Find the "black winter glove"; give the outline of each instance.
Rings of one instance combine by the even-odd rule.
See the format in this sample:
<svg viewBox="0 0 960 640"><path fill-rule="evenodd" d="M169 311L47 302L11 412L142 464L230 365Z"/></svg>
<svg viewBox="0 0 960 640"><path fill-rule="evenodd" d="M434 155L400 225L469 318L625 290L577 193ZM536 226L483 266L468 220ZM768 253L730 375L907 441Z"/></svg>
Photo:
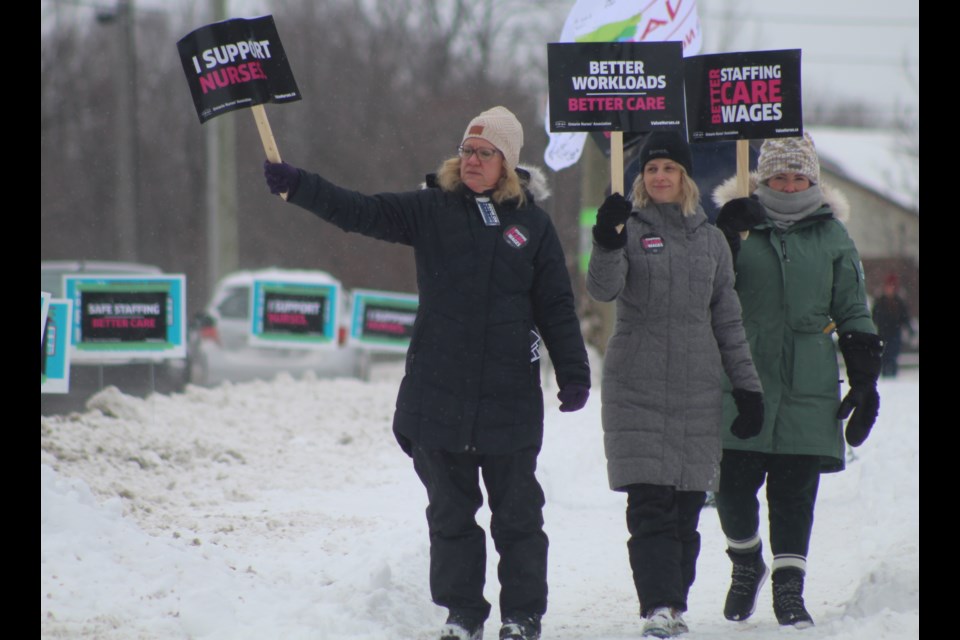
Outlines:
<svg viewBox="0 0 960 640"><path fill-rule="evenodd" d="M731 426L731 431L738 439L748 439L756 436L761 432L764 421L764 408L762 392L739 389L734 389L732 394L737 407L738 413Z"/></svg>
<svg viewBox="0 0 960 640"><path fill-rule="evenodd" d="M632 210L632 204L619 193L614 193L606 198L598 211L597 222L593 229L593 235L595 240L600 246L610 250L615 250L625 247L627 240L626 227L624 226L618 232L618 227L626 224Z"/></svg>
<svg viewBox="0 0 960 640"><path fill-rule="evenodd" d="M582 409L585 405L589 396L589 388L585 385L577 383L568 383L561 388L557 395L561 403L560 412L573 412Z"/></svg>
<svg viewBox="0 0 960 640"><path fill-rule="evenodd" d="M292 196L298 187L300 182L300 174L299 169L285 162L275 163L265 160L264 163L264 173L269 190L274 195L279 195L286 193L288 197Z"/></svg>
<svg viewBox="0 0 960 640"><path fill-rule="evenodd" d="M845 432L846 441L853 447L861 445L869 435L878 415L880 401L876 386L881 369L881 358L883 351L883 341L875 334L859 332L849 332L840 337L839 344L846 365L848 382L850 389L841 402L837 415L838 419L843 420L849 417Z"/></svg>
<svg viewBox="0 0 960 640"><path fill-rule="evenodd" d="M741 240L740 233L749 230L766 220L766 215L763 205L754 198L736 198L723 205L716 219L716 225L723 233L729 245L735 263L740 248Z"/></svg>

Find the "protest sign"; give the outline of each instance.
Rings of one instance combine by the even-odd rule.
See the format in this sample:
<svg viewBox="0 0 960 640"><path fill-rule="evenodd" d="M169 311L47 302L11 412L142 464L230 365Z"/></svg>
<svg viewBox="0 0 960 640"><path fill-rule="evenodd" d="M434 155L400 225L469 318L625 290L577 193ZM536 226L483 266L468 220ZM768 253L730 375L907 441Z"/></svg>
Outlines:
<svg viewBox="0 0 960 640"><path fill-rule="evenodd" d="M682 43L684 56L694 55L699 52L702 44L702 32L695 0L648 0L639 6L635 0L577 0L569 12L560 35L559 42L651 42L678 41ZM555 171L571 166L577 162L582 152L587 133L580 132L555 132L550 125L550 110L548 105L545 115L545 123L549 138L549 143L544 155L545 164Z"/></svg>
<svg viewBox="0 0 960 640"><path fill-rule="evenodd" d="M72 308L72 301L63 299L50 299L43 335L41 342L41 393L69 393L70 358L70 335Z"/></svg>
<svg viewBox="0 0 960 640"><path fill-rule="evenodd" d="M685 79L689 135L691 142L737 140L737 193L744 197L749 193L748 140L803 136L801 88L801 50L777 50L715 54L691 57L685 60Z"/></svg>
<svg viewBox="0 0 960 640"><path fill-rule="evenodd" d="M782 50L715 54L690 57L685 60L685 79L689 136L691 142L792 137L803 136L802 118L800 50Z"/></svg>
<svg viewBox="0 0 960 640"><path fill-rule="evenodd" d="M74 360L80 362L159 360L186 357L185 300L185 277L181 275L133 276L98 276L66 275L64 279L64 293L75 304L71 320L71 347Z"/></svg>
<svg viewBox="0 0 960 640"><path fill-rule="evenodd" d="M268 160L274 163L282 162L263 104L268 102L283 103L302 99L271 15L251 19L232 19L202 27L183 37L177 44L182 64L201 124L216 116L238 109L250 107Z"/></svg>
<svg viewBox="0 0 960 640"><path fill-rule="evenodd" d="M418 296L414 294L405 294L366 290L354 290L352 296L351 341L367 347L392 351L406 351L412 338L418 306Z"/></svg>
<svg viewBox="0 0 960 640"><path fill-rule="evenodd" d="M548 68L550 88L551 129L555 131L649 131L661 129L682 129L684 116L682 45L678 42L652 43L553 43L548 45Z"/></svg>
<svg viewBox="0 0 960 640"><path fill-rule="evenodd" d="M300 94L278 35L272 15L251 19L232 19L208 25L195 30L178 41L177 46L197 113L201 123L224 113L270 102L281 103L301 100Z"/></svg>
<svg viewBox="0 0 960 640"><path fill-rule="evenodd" d="M548 73L550 89L551 131L611 131L611 192L623 194L623 131L684 130L682 46L680 42L611 42L607 43L553 43L548 45Z"/></svg>
<svg viewBox="0 0 960 640"><path fill-rule="evenodd" d="M337 346L341 295L340 283L314 280L306 278L293 280L255 279L253 285L250 344L255 345L282 348L328 348Z"/></svg>

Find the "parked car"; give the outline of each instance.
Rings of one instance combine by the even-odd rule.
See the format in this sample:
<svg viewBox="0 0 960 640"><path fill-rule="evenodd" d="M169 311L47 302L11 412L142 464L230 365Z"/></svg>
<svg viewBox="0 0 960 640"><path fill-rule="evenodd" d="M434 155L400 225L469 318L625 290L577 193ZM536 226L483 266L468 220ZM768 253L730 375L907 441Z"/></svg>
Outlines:
<svg viewBox="0 0 960 640"><path fill-rule="evenodd" d="M107 386L115 386L128 395L145 396L153 392L167 393L182 390L187 380L187 359L180 358L154 362L121 363L106 361L98 363L76 361L71 363L68 394L41 394L41 414L46 415L82 409L88 398ZM59 260L55 261L41 261L41 290L51 293L54 298L63 298L63 275L84 275L103 276L136 275L152 276L164 273L159 267L147 264L109 261Z"/></svg>
<svg viewBox="0 0 960 640"><path fill-rule="evenodd" d="M251 343L251 317L253 285L255 279L281 282L306 278L320 283L341 284L329 274L321 271L267 269L256 271L241 271L228 275L219 282L205 311L195 317L190 329L189 346L189 358L190 382L201 385L212 385L226 381L245 381L257 379L270 379L282 372L298 375L309 371L320 377L349 377L366 378L370 356L362 350L347 344L349 314L346 308L341 312L336 345L325 349L266 346ZM348 305L347 296L343 296L343 305Z"/></svg>
<svg viewBox="0 0 960 640"><path fill-rule="evenodd" d="M49 292L56 298L63 297L63 287L62 276L67 275L101 275L106 276L129 275L158 275L163 273L159 267L147 264L111 261L57 260L41 261L41 291Z"/></svg>

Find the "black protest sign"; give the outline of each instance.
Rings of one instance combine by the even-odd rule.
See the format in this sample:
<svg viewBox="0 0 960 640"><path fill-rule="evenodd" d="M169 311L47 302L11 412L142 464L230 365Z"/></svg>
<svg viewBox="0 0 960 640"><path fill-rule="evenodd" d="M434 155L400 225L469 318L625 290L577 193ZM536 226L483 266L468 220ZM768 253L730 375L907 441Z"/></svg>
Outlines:
<svg viewBox="0 0 960 640"><path fill-rule="evenodd" d="M417 309L396 308L390 305L377 305L369 303L364 307L363 328L363 336L369 338L382 338L395 340L408 341L412 338Z"/></svg>
<svg viewBox="0 0 960 640"><path fill-rule="evenodd" d="M409 294L367 290L354 290L352 295L353 305L350 336L352 341L374 350L402 351L407 349L413 336L419 302L416 294Z"/></svg>
<svg viewBox="0 0 960 640"><path fill-rule="evenodd" d="M167 291L87 291L83 296L80 318L81 335L83 343L164 343L168 342L167 311Z"/></svg>
<svg viewBox="0 0 960 640"><path fill-rule="evenodd" d="M308 277L284 281L254 279L253 283L252 316L250 343L259 346L282 348L297 347L322 349L336 346L341 289L339 283Z"/></svg>
<svg viewBox="0 0 960 640"><path fill-rule="evenodd" d="M691 141L714 141L802 136L801 63L801 50L778 50L716 54L691 57L685 60L685 79L689 136Z"/></svg>
<svg viewBox="0 0 960 640"><path fill-rule="evenodd" d="M278 35L272 15L251 19L232 19L199 28L178 41L177 46L196 109L201 123L224 113L266 103L282 103L301 100L300 94Z"/></svg>
<svg viewBox="0 0 960 640"><path fill-rule="evenodd" d="M555 132L630 131L634 132L683 128L684 121L682 44L678 42L612 42L608 43L553 43L548 45L548 69L550 92L550 131Z"/></svg>
<svg viewBox="0 0 960 640"><path fill-rule="evenodd" d="M264 295L263 333L268 334L286 334L323 337L326 323L326 307L328 300L326 295L312 295L308 293L282 293L265 290Z"/></svg>

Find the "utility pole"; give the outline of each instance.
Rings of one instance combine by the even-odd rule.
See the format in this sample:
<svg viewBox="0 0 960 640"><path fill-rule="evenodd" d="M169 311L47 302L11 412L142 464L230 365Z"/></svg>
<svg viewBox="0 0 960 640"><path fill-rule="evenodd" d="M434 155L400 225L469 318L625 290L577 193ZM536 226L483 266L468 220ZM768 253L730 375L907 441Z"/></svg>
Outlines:
<svg viewBox="0 0 960 640"><path fill-rule="evenodd" d="M236 147L235 114L227 113L216 118L204 125L207 166L206 176L207 230L207 279L208 291L212 291L223 275L237 269L239 265L239 242L237 208ZM220 21L228 18L228 0L210 0L210 6L214 21Z"/></svg>
<svg viewBox="0 0 960 640"><path fill-rule="evenodd" d="M138 260L138 230L137 219L139 198L138 187L138 152L137 81L135 35L135 25L133 13L133 0L117 0L116 10L112 17L106 13L99 14L98 20L104 23L115 21L119 32L115 40L117 77L115 86L116 114L114 121L114 137L116 144L115 220L117 253L120 259L133 262Z"/></svg>

